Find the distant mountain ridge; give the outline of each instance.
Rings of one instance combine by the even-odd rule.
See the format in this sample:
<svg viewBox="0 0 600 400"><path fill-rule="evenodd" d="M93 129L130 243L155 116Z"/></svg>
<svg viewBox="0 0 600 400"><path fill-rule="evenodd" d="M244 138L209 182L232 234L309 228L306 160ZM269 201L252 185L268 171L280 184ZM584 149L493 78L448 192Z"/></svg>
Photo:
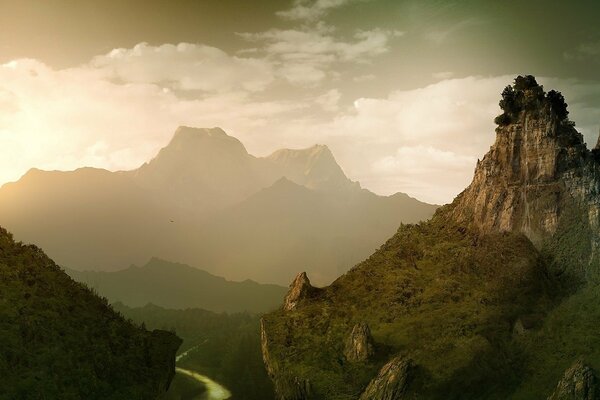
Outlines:
<svg viewBox="0 0 600 400"><path fill-rule="evenodd" d="M329 190L360 186L347 178L327 146L317 145L304 149L280 149L266 157L257 157L250 155L239 140L226 134L221 128L192 128L183 126L178 128L169 144L160 150L157 156L137 169L122 173L129 176L143 188L161 192L167 190L171 199L181 206L187 207L206 208L206 212L215 209L221 209L241 201L261 189L269 186L282 177L312 189Z"/></svg>
<svg viewBox="0 0 600 400"><path fill-rule="evenodd" d="M262 284L249 280L241 282L231 282L194 267L153 258L142 267L134 266L115 272L65 270L73 279L86 284L113 303L120 302L130 307L141 307L152 304L162 307L176 309L199 308L215 312L241 312L260 313L270 311L279 306L288 288L282 286Z"/></svg>
<svg viewBox="0 0 600 400"><path fill-rule="evenodd" d="M207 129L179 127L171 141L151 160L135 170L114 172L92 168L83 168L70 172L31 170L18 181L0 187L0 222L12 230L17 238L42 245L62 266L83 270L116 270L131 264L140 265L153 256L196 266L217 275L234 280L252 279L261 282L286 284L298 269L308 270L317 282L328 283L371 252L401 224L429 219L436 207L402 195L377 196L348 179L328 148L320 145L298 150L284 149L262 158L250 155L239 140L228 135L220 128Z"/></svg>

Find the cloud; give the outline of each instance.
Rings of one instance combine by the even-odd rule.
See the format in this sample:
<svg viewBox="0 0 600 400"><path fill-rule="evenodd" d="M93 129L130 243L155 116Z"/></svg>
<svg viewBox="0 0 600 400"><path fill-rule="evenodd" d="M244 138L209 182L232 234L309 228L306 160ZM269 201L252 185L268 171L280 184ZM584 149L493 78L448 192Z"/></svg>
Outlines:
<svg viewBox="0 0 600 400"><path fill-rule="evenodd" d="M430 202L447 203L469 183L477 159L487 152L495 137L493 118L500 112L498 102L502 88L511 82L514 76L476 77L443 80L424 87L408 90L391 90L387 96L357 98L350 106L344 103L348 95L341 87L301 90L302 95L290 95L288 90L258 92L239 83L232 84L227 91L218 89L186 91L174 81L164 81L164 74L150 73L144 77L122 73L115 75L106 63L90 62L76 68L55 69L35 60L16 60L0 66L0 141L3 147L3 156L0 160L0 183L16 179L31 167L47 169L71 169L83 166L103 167L114 170L135 168L155 155L159 148L165 145L178 125L206 127L221 126L230 134L239 138L253 155L265 155L280 147L307 147L315 143L324 143L332 148L340 164L351 179L360 181L365 187L383 195L400 191ZM595 143L600 121L600 82L539 78L547 89L554 88L565 93L573 119L589 143ZM148 71L161 71L171 53L161 51L158 58L146 58ZM203 80L219 79L220 75L217 69L206 70ZM280 86L285 78L274 74L272 86ZM226 57L223 61L228 66L232 61Z"/></svg>
<svg viewBox="0 0 600 400"><path fill-rule="evenodd" d="M315 99L315 103L319 104L325 111L331 112L335 112L339 110L339 103L341 96L341 92L337 89L332 89L324 94L319 96Z"/></svg>
<svg viewBox="0 0 600 400"><path fill-rule="evenodd" d="M96 68L94 63L75 68L56 70L36 60L18 60L0 66L0 139L3 149L3 156L0 160L0 183L17 179L31 167L47 169L72 169L83 166L101 167L115 170L134 168L146 161L167 142L177 125L206 126L222 126L234 134L241 131L253 132L305 107L305 103L257 99L248 91L215 92L192 98L164 88L163 84L142 82L138 77L132 78L133 82L109 80L103 66ZM255 145L267 139L259 135L254 141L252 137L246 138L248 143ZM210 75L203 78L210 80Z"/></svg>
<svg viewBox="0 0 600 400"><path fill-rule="evenodd" d="M457 187L464 187L465 183L470 181L477 157L470 155L463 155L430 146L423 146L419 145L412 147L399 147L394 155L384 157L372 163L372 173L379 177L379 185L390 187L402 187L404 192L420 193L421 198L427 198L431 201L446 201L447 197L435 196L432 191L433 187L437 193L449 191L452 196Z"/></svg>
<svg viewBox="0 0 600 400"><path fill-rule="evenodd" d="M306 140L327 143L348 175L376 193L385 194L404 192L423 200L440 204L449 202L470 183L477 158L483 157L495 140L495 130L494 117L500 113L498 104L501 90L514 79L514 75L492 77L472 77L444 80L418 89L393 91L385 98L358 98L351 108L337 113L332 120L325 122L296 120L282 130L282 137L291 142L302 133ZM595 145L600 121L600 83L572 80L540 78L540 82L548 88L556 88L564 93L570 105L571 115L588 142Z"/></svg>
<svg viewBox="0 0 600 400"><path fill-rule="evenodd" d="M332 132L330 140L338 158L351 176L378 193L389 194L400 191L430 202L444 203L449 201L468 184L471 179L476 159L485 153L494 140L494 118L499 112L498 104L499 92L513 78L506 77L473 77L445 80L422 88L392 92L385 98L362 98L355 101L352 109L321 128L324 132ZM349 143L361 143L356 146Z"/></svg>
<svg viewBox="0 0 600 400"><path fill-rule="evenodd" d="M374 57L386 53L390 50L390 38L402 36L402 32L377 29L356 32L352 41L344 41L333 36L333 28L319 23L316 27L311 28L280 30L282 29L273 29L259 33L240 33L239 35L249 41L262 44L260 50L272 61L277 65L279 75L294 84L301 85L313 86L334 74L331 69L332 65L339 63L369 63Z"/></svg>
<svg viewBox="0 0 600 400"><path fill-rule="evenodd" d="M353 81L356 82L364 82L371 81L376 79L376 76L373 74L364 74L366 75L361 75L353 77Z"/></svg>
<svg viewBox="0 0 600 400"><path fill-rule="evenodd" d="M277 12L277 15L288 20L296 20L315 21L324 16L332 10L343 6L355 0L295 0L291 9Z"/></svg>
<svg viewBox="0 0 600 400"><path fill-rule="evenodd" d="M91 62L91 66L98 71L104 73L107 78L136 83L155 83L180 90L195 90L217 92L229 91L237 89L252 91L262 90L274 80L274 74L272 66L267 60L232 56L217 48L198 44L182 43L176 44L165 44L158 46L151 46L146 43L141 43L130 49L120 48L113 50L107 54L95 57Z"/></svg>

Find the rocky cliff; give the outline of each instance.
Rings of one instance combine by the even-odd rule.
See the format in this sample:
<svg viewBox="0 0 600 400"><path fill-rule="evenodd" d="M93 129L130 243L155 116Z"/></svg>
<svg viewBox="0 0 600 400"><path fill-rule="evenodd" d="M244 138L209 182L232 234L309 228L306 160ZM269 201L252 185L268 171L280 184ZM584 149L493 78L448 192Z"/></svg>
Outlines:
<svg viewBox="0 0 600 400"><path fill-rule="evenodd" d="M302 272L303 273L298 274L292 283L288 292L284 299L283 310L290 311L296 309L302 302L307 300L316 293L318 289L312 286L308 277L306 273Z"/></svg>
<svg viewBox="0 0 600 400"><path fill-rule="evenodd" d="M500 103L502 113L497 119L496 142L476 167L473 183L449 205L441 208L429 222L403 226L377 252L320 292L319 296L305 300L292 309L283 309L263 317L263 347L276 387L283 392L291 380L311 383L311 391L304 399L525 399L547 398L573 359L583 354L595 369L600 363L594 322L600 320L600 308L593 305L600 290L594 278L597 267L599 164L568 117L567 106L560 92L545 92L532 76L520 77L503 91ZM349 333L360 323L367 323L378 351L358 364L348 354ZM579 370L566 373L553 398L571 398L560 393L589 393L589 372Z"/></svg>
<svg viewBox="0 0 600 400"><path fill-rule="evenodd" d="M496 130L496 140L489 151L477 165L472 183L454 202L450 217L462 224L474 226L482 232L510 231L524 233L539 249L546 249L561 261L559 268L565 269L576 278L584 278L597 270L598 264L597 256L600 238L600 165L593 152L588 150L582 136L568 119L564 100L552 91L546 94L534 79L522 78L512 90L505 90L501 104L506 109L500 118L501 124ZM582 234L580 243L567 255L557 253L555 246L567 251L566 244L576 227Z"/></svg>

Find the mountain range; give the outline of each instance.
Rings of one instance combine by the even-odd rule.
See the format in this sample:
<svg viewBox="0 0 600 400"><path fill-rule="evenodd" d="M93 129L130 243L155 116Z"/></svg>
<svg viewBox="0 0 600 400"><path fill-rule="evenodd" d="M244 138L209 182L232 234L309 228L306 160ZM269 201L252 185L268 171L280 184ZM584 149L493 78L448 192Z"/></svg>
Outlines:
<svg viewBox="0 0 600 400"><path fill-rule="evenodd" d="M129 307L142 307L148 304L174 309L198 308L215 312L239 312L260 313L270 311L278 307L282 301L287 289L281 286L266 284L261 284L248 280L241 282L231 282L194 267L153 258L141 267L134 266L114 272L66 270L74 280L85 284L113 303L119 302Z"/></svg>
<svg viewBox="0 0 600 400"><path fill-rule="evenodd" d="M596 330L600 320L599 249L600 237L600 149L589 150L569 117L564 96L553 90L546 92L533 76L520 76L502 92L495 142L488 153L477 163L473 182L450 204L439 208L430 221L404 226L369 257L326 287L313 287L306 272L296 275L281 309L264 316L260 326L263 358L280 400L328 399L391 400L418 399L506 399L591 400L600 396L596 373L600 370L600 337Z"/></svg>
<svg viewBox="0 0 600 400"><path fill-rule="evenodd" d="M67 172L32 169L16 182L0 187L0 222L14 233L16 238L41 245L60 265L77 270L115 271L132 264L141 265L152 256L196 266L217 275L234 280L252 279L259 282L287 283L298 269L308 270L316 282L328 283L370 253L403 222L408 223L428 219L436 208L399 193L392 196L377 196L348 179L327 146L318 145L302 150L283 149L263 158L250 155L241 142L218 128L206 129L179 127L171 140L152 160L135 170L114 172L90 167Z"/></svg>

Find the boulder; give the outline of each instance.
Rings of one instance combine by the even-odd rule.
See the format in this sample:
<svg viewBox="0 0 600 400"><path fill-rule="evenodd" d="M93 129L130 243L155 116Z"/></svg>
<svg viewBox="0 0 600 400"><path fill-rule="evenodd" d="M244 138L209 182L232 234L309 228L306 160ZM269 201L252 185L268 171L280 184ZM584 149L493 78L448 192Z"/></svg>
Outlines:
<svg viewBox="0 0 600 400"><path fill-rule="evenodd" d="M559 382L555 390L548 400L593 400L597 399L596 392L596 385L593 370L581 361L577 361L568 369L566 371L563 377Z"/></svg>
<svg viewBox="0 0 600 400"><path fill-rule="evenodd" d="M358 323L353 327L352 331L347 339L345 344L344 355L349 362L361 362L368 361L374 353L374 345L369 326L365 323Z"/></svg>
<svg viewBox="0 0 600 400"><path fill-rule="evenodd" d="M299 304L305 299L315 292L315 288L311 285L310 281L305 272L301 272L303 273L298 274L290 286L290 288L284 300L284 310L289 311L296 309Z"/></svg>
<svg viewBox="0 0 600 400"><path fill-rule="evenodd" d="M369 384L361 396L359 400L400 400L405 399L410 379L410 374L412 366L412 362L400 356L396 356L390 361L382 367L378 374Z"/></svg>

